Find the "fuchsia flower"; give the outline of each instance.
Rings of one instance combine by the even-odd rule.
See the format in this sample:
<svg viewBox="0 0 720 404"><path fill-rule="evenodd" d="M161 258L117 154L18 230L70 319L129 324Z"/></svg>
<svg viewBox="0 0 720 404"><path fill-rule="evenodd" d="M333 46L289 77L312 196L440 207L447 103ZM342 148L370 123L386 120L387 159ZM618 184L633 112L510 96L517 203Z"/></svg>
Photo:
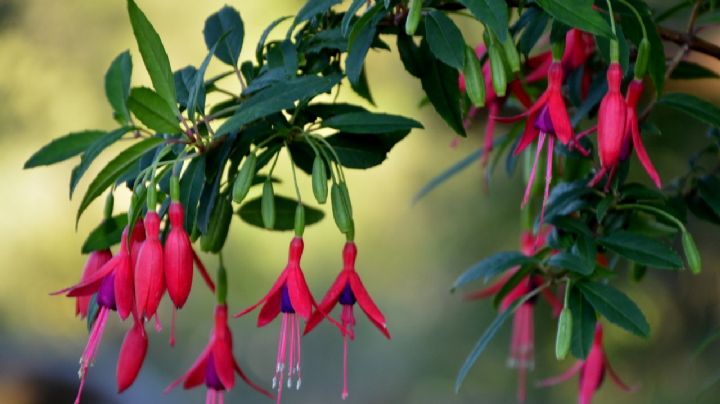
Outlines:
<svg viewBox="0 0 720 404"><path fill-rule="evenodd" d="M608 91L603 98L599 107L597 128L598 136L598 146L601 168L590 182L590 187L594 185L607 174L606 190L609 187L620 159L622 149L625 143L626 129L626 114L627 108L621 92L622 71L618 62L612 62L607 71Z"/></svg>
<svg viewBox="0 0 720 404"><path fill-rule="evenodd" d="M128 330L122 343L116 369L118 393L121 393L133 384L138 375L144 361L148 347L148 338L143 323L136 317L134 317L133 327Z"/></svg>
<svg viewBox="0 0 720 404"><path fill-rule="evenodd" d="M165 291L165 282L163 268L163 248L159 238L160 219L155 211L148 211L145 217L145 221L146 238L139 250L135 267L134 279L135 291L135 302L138 313L141 319L148 319L155 315L160 302Z"/></svg>
<svg viewBox="0 0 720 404"><path fill-rule="evenodd" d="M171 228L165 241L164 252L164 264L165 280L167 287L168 294L173 302L173 311L171 323L171 329L170 344L174 346L175 340L174 336L176 309L182 308L187 300L191 291L193 272L192 274L194 256L191 242L184 228L184 214L182 205L176 201L172 201L169 207L169 217Z"/></svg>
<svg viewBox="0 0 720 404"><path fill-rule="evenodd" d="M287 384L289 388L292 384L292 377L296 376L296 390L301 387L301 359L300 326L298 316L308 321L312 313L313 307L317 305L308 287L300 265L304 245L302 237L297 236L292 239L289 249L289 256L288 263L270 290L259 302L235 315L236 318L245 315L262 305L258 318L257 327L262 327L273 321L282 311L282 323L280 331L276 364L273 380L273 388L278 388L277 403L281 401L283 382L283 372L287 361L289 366Z"/></svg>
<svg viewBox="0 0 720 404"><path fill-rule="evenodd" d="M304 334L308 333L316 326L329 314L338 302L342 305L341 323L343 327L343 383L342 398L346 399L348 395L347 368L348 346L349 340L354 340L354 334L355 318L353 312L354 304L358 303L372 324L390 340L390 335L383 315L366 290L355 269L355 264L357 253L357 248L354 242L348 240L343 250L343 268L321 302L318 309L314 312L309 321L307 321Z"/></svg>
<svg viewBox="0 0 720 404"><path fill-rule="evenodd" d="M632 144L640 161L648 175L649 175L657 187L661 189L661 181L659 176L648 155L643 143L640 135L637 111L637 105L644 89L642 80L636 78L629 83L626 98L627 111L626 118L626 134L627 144L632 138ZM628 153L623 157L627 158L629 153L628 149Z"/></svg>
<svg viewBox="0 0 720 404"><path fill-rule="evenodd" d="M89 255L81 277L81 282L85 281L91 277L95 273L106 263L113 257L109 249L92 251ZM90 294L76 297L76 315L80 316L80 318L85 318L88 313L88 309L91 298Z"/></svg>
<svg viewBox="0 0 720 404"><path fill-rule="evenodd" d="M243 381L255 390L264 395L273 398L272 394L251 381L239 366L232 352L232 334L228 324L228 310L226 305L217 305L215 309L215 324L207 346L188 371L166 389L166 393L181 383L186 390L196 387L204 382L207 388L206 404L223 404L223 391L230 390L235 386L235 373L237 373Z"/></svg>
<svg viewBox="0 0 720 404"><path fill-rule="evenodd" d="M542 387L555 385L568 380L579 372L580 376L579 389L578 404L590 404L595 393L601 386L606 374L609 374L614 383L623 390L627 392L635 391L635 389L626 385L613 370L607 358L603 348L602 339L603 332L601 324L597 323L594 340L590 351L586 359L577 361L576 364L563 374L543 381L538 384Z"/></svg>
<svg viewBox="0 0 720 404"><path fill-rule="evenodd" d="M533 312L536 299L531 299L517 308L513 315L513 323L510 354L507 366L518 369L518 389L517 396L518 402L524 402L526 398L526 382L527 370L534 368L534 323ZM500 310L505 311L517 301L540 286L543 279L539 276L526 276L501 301ZM496 295L520 268L514 268L501 277L498 281L486 288L467 294L466 299L474 300ZM529 232L524 233L521 238L521 251L526 255L531 256L544 244L548 231L542 231L536 236ZM556 317L562 309L562 303L548 289L544 289L541 293L553 309L553 313Z"/></svg>

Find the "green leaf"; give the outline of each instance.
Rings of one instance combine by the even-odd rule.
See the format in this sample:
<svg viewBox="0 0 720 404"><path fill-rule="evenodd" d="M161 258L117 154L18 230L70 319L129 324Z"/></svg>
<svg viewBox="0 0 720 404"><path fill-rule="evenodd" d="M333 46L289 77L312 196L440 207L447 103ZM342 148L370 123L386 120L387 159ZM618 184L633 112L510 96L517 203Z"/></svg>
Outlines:
<svg viewBox="0 0 720 404"><path fill-rule="evenodd" d="M432 54L426 41L423 41L420 50L423 67L420 72L422 86L427 95L430 102L438 113L455 132L462 136L466 136L466 134L460 109L460 94L458 86L458 72L451 67L437 60Z"/></svg>
<svg viewBox="0 0 720 404"><path fill-rule="evenodd" d="M131 112L145 125L149 128L159 133L163 133L172 134L181 132L178 120L176 116L161 96L156 93L151 89L144 87L140 87L131 89L130 97L128 103Z"/></svg>
<svg viewBox="0 0 720 404"><path fill-rule="evenodd" d="M425 37L428 42L430 49L437 58L444 63L457 69L462 70L464 66L464 57L465 43L462 34L453 21L442 12L433 9L424 19L425 29Z"/></svg>
<svg viewBox="0 0 720 404"><path fill-rule="evenodd" d="M144 63L149 75L154 88L158 95L177 113L176 95L172 71L166 51L158 34L145 15L136 4L134 0L128 0L128 11L134 34Z"/></svg>
<svg viewBox="0 0 720 404"><path fill-rule="evenodd" d="M454 281L451 290L454 290L464 285L482 278L486 282L493 277L498 275L514 267L527 264L534 262L532 258L518 252L501 252L495 254L480 261L469 268Z"/></svg>
<svg viewBox="0 0 720 404"><path fill-rule="evenodd" d="M222 48L226 43L233 39L228 37L229 31L220 35L215 43L211 47L208 54L202 63L200 67L194 74L194 81L188 92L187 103L187 110L190 118L194 123L196 110L204 114L205 90L204 76L213 54L216 54L218 49Z"/></svg>
<svg viewBox="0 0 720 404"><path fill-rule="evenodd" d="M363 69L366 56L375 38L377 30L377 25L386 13L381 3L376 3L374 7L361 16L352 28L348 40L348 52L345 63L346 72L347 76L351 83L358 83Z"/></svg>
<svg viewBox="0 0 720 404"><path fill-rule="evenodd" d="M501 42L506 40L508 29L508 7L505 0L460 0L461 3L466 6L475 17L489 28Z"/></svg>
<svg viewBox="0 0 720 404"><path fill-rule="evenodd" d="M594 308L611 322L638 336L648 337L650 332L650 328L643 314L634 302L619 290L610 286L595 282L589 281L581 281L576 284L584 296Z"/></svg>
<svg viewBox="0 0 720 404"><path fill-rule="evenodd" d="M237 66L244 39L244 24L238 11L231 7L226 5L217 12L209 16L205 22L203 33L206 45L209 51L226 64L233 66ZM228 36L221 42L224 35Z"/></svg>
<svg viewBox="0 0 720 404"><path fill-rule="evenodd" d="M185 215L184 222L184 226L187 231L191 232L195 226L199 201L205 182L205 157L200 157L192 160L185 170L181 178L180 185L180 200L184 208Z"/></svg>
<svg viewBox="0 0 720 404"><path fill-rule="evenodd" d="M457 162L436 176L423 186L413 198L412 204L414 204L431 192L436 188L469 166L474 162L478 160L484 155L484 148L480 148L473 152L466 157Z"/></svg>
<svg viewBox="0 0 720 404"><path fill-rule="evenodd" d="M672 70L671 78L676 80L681 79L716 79L720 77L716 72L706 67L696 63L688 61L681 61L673 71Z"/></svg>
<svg viewBox="0 0 720 404"><path fill-rule="evenodd" d="M595 309L583 296L577 288L572 288L570 294L568 303L572 313L572 330L571 351L574 356L579 359L586 358L591 348L597 321Z"/></svg>
<svg viewBox="0 0 720 404"><path fill-rule="evenodd" d="M583 180L570 183L560 183L554 186L549 196L545 212L545 223L553 223L556 217L566 215L573 212L578 209L580 203L584 203L580 198L591 191Z"/></svg>
<svg viewBox="0 0 720 404"><path fill-rule="evenodd" d="M262 66L263 59L262 54L263 56L263 50L267 39L269 35L279 24L293 16L283 16L276 19L264 29L256 48L256 58L259 64Z"/></svg>
<svg viewBox="0 0 720 404"><path fill-rule="evenodd" d="M571 271L586 276L591 274L594 269L594 265L589 264L586 260L572 253L564 251L562 251L552 256L546 261L546 265Z"/></svg>
<svg viewBox="0 0 720 404"><path fill-rule="evenodd" d="M107 134L105 131L95 130L87 130L87 131L71 133L53 140L32 155L24 164L24 169L45 165L51 165L68 159L81 153L97 140Z"/></svg>
<svg viewBox="0 0 720 404"><path fill-rule="evenodd" d="M679 256L668 246L651 238L639 234L621 230L596 240L606 248L628 259L636 262L640 264L662 269L677 269L683 266L682 262Z"/></svg>
<svg viewBox="0 0 720 404"><path fill-rule="evenodd" d="M408 134L408 130L379 134L365 134L339 133L326 138L327 142L332 146L340 159L339 163L345 167L357 169L366 169L381 164L386 158L388 153L394 145L403 139Z"/></svg>
<svg viewBox="0 0 720 404"><path fill-rule="evenodd" d="M105 220L89 234L84 243L81 251L84 255L95 251L107 249L119 243L121 239L123 230L127 224L128 218L126 214L121 214Z"/></svg>
<svg viewBox="0 0 720 404"><path fill-rule="evenodd" d="M257 119L263 118L271 114L294 107L297 100L306 100L332 89L340 80L339 74L324 77L314 76L304 76L275 83L264 90L260 91L242 103L233 116L222 124L216 131L216 137L240 130L243 126Z"/></svg>
<svg viewBox="0 0 720 404"><path fill-rule="evenodd" d="M714 127L720 127L720 108L707 101L686 93L668 93L658 99L657 104L662 105L666 105L679 110L701 121Z"/></svg>
<svg viewBox="0 0 720 404"><path fill-rule="evenodd" d="M120 176L143 156L147 151L163 142L162 138L153 137L138 142L122 152L112 160L102 169L91 183L79 207L76 219L77 224L82 214L92 201L102 194Z"/></svg>
<svg viewBox="0 0 720 404"><path fill-rule="evenodd" d="M365 4L366 4L366 0L353 0L353 1L345 13L341 22L341 32L342 36L347 36L349 32L351 22L353 18L359 9Z"/></svg>
<svg viewBox="0 0 720 404"><path fill-rule="evenodd" d="M70 198L71 198L78 183L92 163L99 155L103 151L108 147L117 141L126 133L132 130L130 127L124 127L115 130L104 135L90 145L81 156L80 164L73 168L71 175L70 186Z"/></svg>
<svg viewBox="0 0 720 404"><path fill-rule="evenodd" d="M336 115L323 121L323 126L337 129L349 133L367 134L370 133L383 133L408 130L415 128L424 128L420 123L412 119L401 116L381 113L363 112L352 112Z"/></svg>
<svg viewBox="0 0 720 404"><path fill-rule="evenodd" d="M125 51L116 57L111 64L105 76L105 90L106 96L114 111L116 120L123 125L129 123L130 115L128 110L127 101L129 96L132 67L132 61L129 51Z"/></svg>
<svg viewBox="0 0 720 404"><path fill-rule="evenodd" d="M720 215L720 180L714 176L704 176L698 180L697 186L700 197L708 204L717 215Z"/></svg>
<svg viewBox="0 0 720 404"><path fill-rule="evenodd" d="M301 22L308 20L321 13L325 13L332 7L342 2L342 0L307 0L306 4L299 10L296 16L294 24L296 25Z"/></svg>
<svg viewBox="0 0 720 404"><path fill-rule="evenodd" d="M720 8L716 8L715 10L707 12L698 17L697 24L702 26L705 25L713 25L720 24Z"/></svg>
<svg viewBox="0 0 720 404"><path fill-rule="evenodd" d="M584 31L612 39L613 35L609 25L593 8L593 0L576 0L572 1L564 0L536 0L536 3L557 20L569 26L578 28Z"/></svg>
<svg viewBox="0 0 720 404"><path fill-rule="evenodd" d="M275 218L274 227L270 230L281 231L288 231L294 229L295 213L298 203L296 200L281 196L275 194L274 198ZM249 201L242 206L238 212L243 221L256 227L265 228L262 217L261 210L261 196ZM317 209L304 205L305 213L305 224L310 225L314 224L322 220L324 216L323 212Z"/></svg>

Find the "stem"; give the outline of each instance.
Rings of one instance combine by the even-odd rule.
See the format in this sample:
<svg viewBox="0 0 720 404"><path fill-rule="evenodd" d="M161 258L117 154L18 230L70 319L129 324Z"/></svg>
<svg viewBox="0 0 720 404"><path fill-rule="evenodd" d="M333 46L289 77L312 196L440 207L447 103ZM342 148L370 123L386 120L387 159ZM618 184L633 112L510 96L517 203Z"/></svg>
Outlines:
<svg viewBox="0 0 720 404"><path fill-rule="evenodd" d="M289 159L290 159L293 181L296 195L299 203L303 202L302 201L301 195L297 179L296 172L295 164L294 163L289 148L286 147Z"/></svg>
<svg viewBox="0 0 720 404"><path fill-rule="evenodd" d="M636 8L630 3L626 0L618 0L632 11L641 27L643 36L643 38L648 38L647 31L643 20L640 14Z"/></svg>
<svg viewBox="0 0 720 404"><path fill-rule="evenodd" d="M216 297L218 305L225 305L227 300L227 275L224 264L222 252L218 253L219 261L219 265L217 274L216 285Z"/></svg>
<svg viewBox="0 0 720 404"><path fill-rule="evenodd" d="M624 204L615 206L615 210L627 210L636 209L643 210L654 213L658 215L662 216L676 224L676 226L684 233L688 231L682 222L674 216L660 209L651 206L639 204Z"/></svg>
<svg viewBox="0 0 720 404"><path fill-rule="evenodd" d="M606 0L606 1L608 8L609 18L611 26L611 30L612 30L614 36L617 37L616 33L615 18L612 6L612 4L611 0Z"/></svg>

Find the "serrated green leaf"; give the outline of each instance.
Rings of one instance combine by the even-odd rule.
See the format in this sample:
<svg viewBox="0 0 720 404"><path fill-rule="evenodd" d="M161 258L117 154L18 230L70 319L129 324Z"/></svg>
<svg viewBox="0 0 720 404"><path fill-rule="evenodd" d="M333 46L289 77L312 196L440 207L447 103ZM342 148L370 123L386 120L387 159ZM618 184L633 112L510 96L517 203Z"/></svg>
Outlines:
<svg viewBox="0 0 720 404"><path fill-rule="evenodd" d="M159 133L163 133L172 134L181 132L178 120L175 114L162 97L151 89L144 87L138 87L131 90L130 96L128 103L131 112L145 125L149 128Z"/></svg>
<svg viewBox="0 0 720 404"><path fill-rule="evenodd" d="M425 29L425 37L434 55L442 62L459 70L463 70L465 56L464 52L465 48L465 42L459 29L452 20L443 13L437 10L433 10L428 13L424 19Z"/></svg>
<svg viewBox="0 0 720 404"><path fill-rule="evenodd" d="M129 96L132 67L132 61L129 51L125 51L120 54L114 59L106 73L105 78L105 90L106 96L113 109L117 121L124 125L129 122L130 116L128 109L127 102Z"/></svg>
<svg viewBox="0 0 720 404"><path fill-rule="evenodd" d="M170 106L173 111L177 113L176 96L173 75L167 54L160 38L156 31L145 15L136 4L134 0L128 0L128 11L134 35L144 63L152 82L154 88L158 95Z"/></svg>
<svg viewBox="0 0 720 404"><path fill-rule="evenodd" d="M231 7L226 5L217 12L208 17L205 23L203 32L206 45L209 51L226 64L233 66L237 66L244 39L244 24L238 11Z"/></svg>
<svg viewBox="0 0 720 404"><path fill-rule="evenodd" d="M323 121L323 126L340 130L347 133L368 134L375 134L392 132L409 130L413 128L424 128L421 124L415 120L401 116L381 113L363 112L351 112L333 116Z"/></svg>
<svg viewBox="0 0 720 404"><path fill-rule="evenodd" d="M562 0L536 0L536 3L557 20L569 26L578 28L584 31L608 38L612 38L613 34L608 24L593 7L593 0L576 0L572 1Z"/></svg>
<svg viewBox="0 0 720 404"><path fill-rule="evenodd" d="M274 227L270 230L281 231L288 231L294 229L295 214L298 203L296 200L282 196L274 195L275 218ZM242 206L238 212L242 220L256 227L265 228L262 217L261 208L261 196L249 201ZM321 221L324 217L324 213L317 209L304 205L305 213L305 225L311 225Z"/></svg>
<svg viewBox="0 0 720 404"><path fill-rule="evenodd" d="M489 28L501 42L506 40L508 29L508 8L506 0L460 0L461 3L466 6L475 17Z"/></svg>
<svg viewBox="0 0 720 404"><path fill-rule="evenodd" d="M327 142L331 145L340 159L339 163L345 167L357 169L365 169L381 164L386 158L388 153L396 143L404 139L408 132L407 130L380 134L365 134L339 133L326 138Z"/></svg>
<svg viewBox="0 0 720 404"><path fill-rule="evenodd" d="M619 290L613 287L599 283L590 281L580 281L575 286L579 288L583 295L594 308L611 322L632 333L639 336L645 337L649 336L650 328L643 314L634 302Z"/></svg>
<svg viewBox="0 0 720 404"><path fill-rule="evenodd" d="M572 330L571 351L574 356L579 359L586 358L591 348L597 321L595 309L592 306L583 296L577 288L571 288L568 304L571 310L573 319L572 322Z"/></svg>
<svg viewBox="0 0 720 404"><path fill-rule="evenodd" d="M494 254L480 261L469 268L460 275L455 281L452 286L452 290L482 278L486 282L493 277L498 275L514 267L527 264L534 262L532 258L518 252L502 252Z"/></svg>
<svg viewBox="0 0 720 404"><path fill-rule="evenodd" d="M684 93L668 93L659 98L657 102L658 105L666 105L679 110L701 121L714 127L720 127L720 108L707 101L692 95Z"/></svg>
<svg viewBox="0 0 720 404"><path fill-rule="evenodd" d="M81 156L80 164L73 168L70 181L70 198L72 198L75 189L80 180L92 163L99 155L103 151L108 147L117 141L126 133L133 129L129 127L123 127L108 133L98 139L89 146Z"/></svg>
<svg viewBox="0 0 720 404"><path fill-rule="evenodd" d="M96 130L87 130L87 131L71 133L53 140L32 155L24 164L24 169L45 165L51 165L66 160L83 152L91 145L100 138L106 135L106 131Z"/></svg>
<svg viewBox="0 0 720 404"><path fill-rule="evenodd" d="M342 36L347 36L349 32L351 22L353 18L359 9L365 4L366 4L366 0L353 0L347 11L345 13L341 22L341 32Z"/></svg>
<svg viewBox="0 0 720 404"><path fill-rule="evenodd" d="M82 214L89 205L109 187L130 167L140 159L147 151L163 142L163 139L155 137L143 140L131 146L122 152L112 160L102 169L91 183L79 206L76 221L78 222Z"/></svg>
<svg viewBox="0 0 720 404"><path fill-rule="evenodd" d="M608 249L624 257L640 264L662 269L680 269L683 265L679 256L668 246L651 238L639 234L621 230L596 240L602 245Z"/></svg>
<svg viewBox="0 0 720 404"><path fill-rule="evenodd" d="M286 20L290 19L293 16L283 16L276 19L272 22L264 29L256 48L256 58L259 64L262 66L263 58L262 58L264 46L269 35L273 30L275 28L281 23Z"/></svg>
<svg viewBox="0 0 720 404"><path fill-rule="evenodd" d="M105 220L96 228L90 233L83 244L81 251L84 255L95 251L107 249L119 243L121 239L123 230L127 224L128 218L126 214L121 214Z"/></svg>

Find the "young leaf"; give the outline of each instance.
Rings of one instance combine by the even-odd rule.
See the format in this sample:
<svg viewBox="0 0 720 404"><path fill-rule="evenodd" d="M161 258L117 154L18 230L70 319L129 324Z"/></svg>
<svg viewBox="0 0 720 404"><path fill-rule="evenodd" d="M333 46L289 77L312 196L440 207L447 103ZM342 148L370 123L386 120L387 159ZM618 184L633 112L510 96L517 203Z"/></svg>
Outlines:
<svg viewBox="0 0 720 404"><path fill-rule="evenodd" d="M463 70L465 56L464 52L465 48L465 42L461 32L451 19L441 12L436 10L431 10L424 19L425 29L425 37L434 55L442 62L459 70Z"/></svg>
<svg viewBox="0 0 720 404"><path fill-rule="evenodd" d="M471 13L479 20L489 28L500 41L505 41L508 30L508 8L506 0L460 0L461 3L466 6Z"/></svg>
<svg viewBox="0 0 720 404"><path fill-rule="evenodd" d="M569 26L577 28L603 37L612 38L613 35L609 25L593 8L593 0L577 0L573 1L561 0L536 0L536 3L557 20Z"/></svg>
<svg viewBox="0 0 720 404"><path fill-rule="evenodd" d="M623 293L617 289L610 286L595 282L589 281L581 281L576 284L584 296L593 307L611 322L636 335L644 337L649 336L650 330L649 325L643 314L634 302Z"/></svg>
<svg viewBox="0 0 720 404"><path fill-rule="evenodd" d="M224 63L233 66L237 66L244 39L244 24L238 11L231 7L226 5L217 12L208 17L205 23L203 32L206 45L211 54L213 54ZM220 39L225 35L224 41Z"/></svg>
<svg viewBox="0 0 720 404"><path fill-rule="evenodd" d="M413 128L424 128L420 123L412 119L401 116L381 113L363 112L351 112L333 116L323 121L323 126L340 130L347 133L370 134L376 134L392 132L409 130Z"/></svg>
<svg viewBox="0 0 720 404"><path fill-rule="evenodd" d="M692 95L684 93L670 93L664 95L658 99L657 104L662 105L666 105L679 110L701 121L714 127L720 127L720 108L709 102Z"/></svg>
<svg viewBox="0 0 720 404"><path fill-rule="evenodd" d="M176 103L176 95L173 76L168 57L160 38L156 31L145 15L136 4L134 0L128 0L128 10L133 32L137 42L143 61L151 79L154 88L157 93L172 109L175 114L179 114Z"/></svg>
<svg viewBox="0 0 720 404"><path fill-rule="evenodd" d="M680 258L670 247L651 238L639 234L621 230L606 236L598 239L597 241L608 249L628 259L636 262L640 264L662 269L677 269L682 267L682 262Z"/></svg>
<svg viewBox="0 0 720 404"><path fill-rule="evenodd" d="M479 160L484 155L484 148L480 148L473 152L466 157L455 163L432 179L425 185L418 192L413 198L412 204L414 204L431 192L436 188L469 166L475 161Z"/></svg>
<svg viewBox="0 0 720 404"><path fill-rule="evenodd" d="M73 168L71 175L70 186L70 196L71 198L78 183L97 156L108 147L120 139L123 135L131 130L131 127L124 127L115 130L104 135L90 145L81 156L80 164Z"/></svg>
<svg viewBox="0 0 720 404"><path fill-rule="evenodd" d="M270 230L279 231L286 231L293 230L296 210L298 205L298 201L275 194L274 198L275 212L275 220L274 227ZM262 217L261 197L250 200L244 204L238 212L239 215L243 221L256 227L265 228ZM323 219L324 213L317 209L304 205L303 206L305 213L305 225L311 225L317 223Z"/></svg>
<svg viewBox="0 0 720 404"><path fill-rule="evenodd" d="M149 128L159 133L164 133L171 134L181 132L178 120L176 116L163 98L151 89L144 87L138 87L131 90L130 96L128 103L131 112L145 125Z"/></svg>
<svg viewBox="0 0 720 404"><path fill-rule="evenodd" d="M71 133L53 140L32 155L24 164L24 169L45 165L51 165L66 160L79 154L86 150L89 146L102 137L106 135L106 131L94 130L87 130L87 131Z"/></svg>
<svg viewBox="0 0 720 404"><path fill-rule="evenodd" d="M458 86L458 72L454 69L434 58L426 41L422 42L420 55L422 60L421 80L422 86L427 95L430 102L436 110L446 122L455 132L464 137L466 134L460 109L460 94Z"/></svg>
<svg viewBox="0 0 720 404"><path fill-rule="evenodd" d="M451 290L454 290L466 284L482 278L486 282L491 278L500 274L513 267L528 264L534 262L532 258L518 252L501 252L495 254L480 261L469 268L458 277L453 284Z"/></svg>
<svg viewBox="0 0 720 404"><path fill-rule="evenodd" d="M78 209L76 220L78 222L82 214L92 201L102 194L119 177L129 168L141 158L147 151L163 142L162 138L153 137L141 141L133 145L122 152L107 164L98 174L89 186L87 191L82 200Z"/></svg>
<svg viewBox="0 0 720 404"><path fill-rule="evenodd" d="M87 254L95 251L107 249L119 243L121 239L123 230L127 224L128 218L126 214L121 214L105 220L89 234L84 243L81 250L82 254Z"/></svg>
<svg viewBox="0 0 720 404"><path fill-rule="evenodd" d="M584 359L589 353L593 339L597 321L595 309L590 305L577 288L572 288L570 292L570 297L568 303L572 313L572 330L571 351L574 356L579 359Z"/></svg>
<svg viewBox="0 0 720 404"><path fill-rule="evenodd" d="M123 125L129 123L130 115L128 110L127 101L129 96L132 67L132 61L129 51L125 51L116 57L111 64L105 76L105 90L106 96L113 109L117 121Z"/></svg>
<svg viewBox="0 0 720 404"><path fill-rule="evenodd" d="M217 253L221 251L227 238L230 224L231 224L233 211L230 199L225 195L218 195L219 200L214 206L208 225L207 232L201 236L201 249L206 252Z"/></svg>
<svg viewBox="0 0 720 404"><path fill-rule="evenodd" d="M216 54L219 49L230 40L233 39L228 37L231 32L227 32L220 35L215 43L211 47L208 54L202 63L199 69L195 72L192 86L189 88L187 102L187 112L190 119L194 122L196 110L204 114L205 87L204 80L204 76L213 54Z"/></svg>

